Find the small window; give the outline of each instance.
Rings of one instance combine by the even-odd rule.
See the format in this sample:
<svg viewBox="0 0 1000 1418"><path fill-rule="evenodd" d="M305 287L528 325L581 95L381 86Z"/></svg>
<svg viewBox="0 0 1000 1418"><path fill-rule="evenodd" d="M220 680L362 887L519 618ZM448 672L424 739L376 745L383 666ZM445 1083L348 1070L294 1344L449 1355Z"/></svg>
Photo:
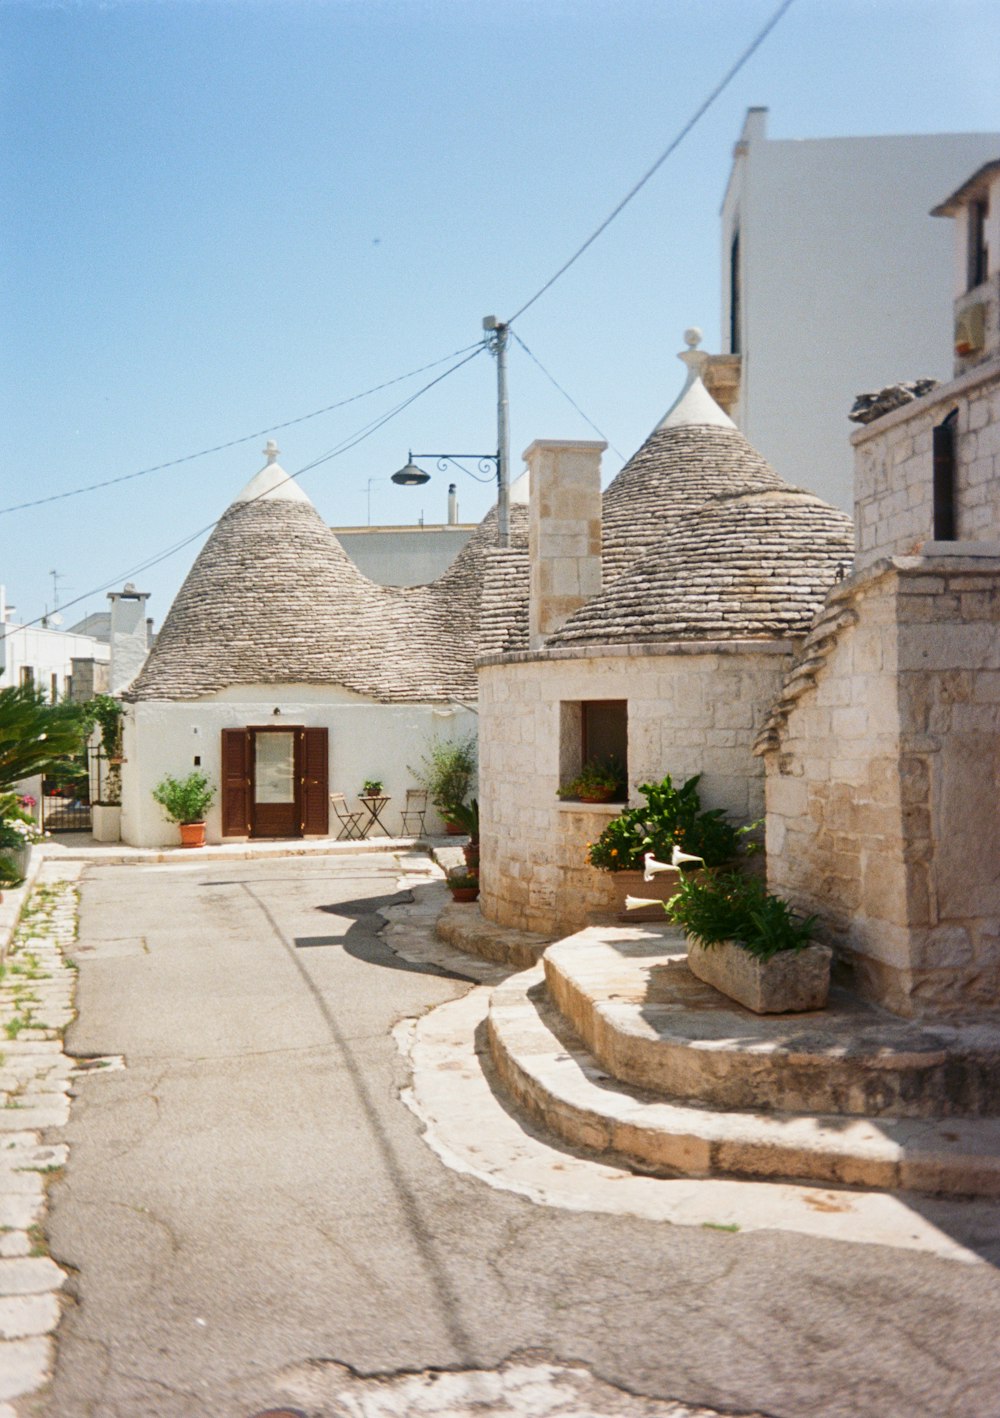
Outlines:
<svg viewBox="0 0 1000 1418"><path fill-rule="evenodd" d="M33 687L34 683L34 674L33 667L29 666L22 666L20 670L20 683L22 687Z"/></svg>
<svg viewBox="0 0 1000 1418"><path fill-rule="evenodd" d="M933 429L933 539L937 541L955 540L957 535L956 478L956 454L957 410L953 410L944 421Z"/></svg>
<svg viewBox="0 0 1000 1418"><path fill-rule="evenodd" d="M740 236L738 228L733 237L730 254L730 354L741 354L742 322L740 267Z"/></svg>
<svg viewBox="0 0 1000 1418"><path fill-rule="evenodd" d="M972 290L986 281L989 273L989 255L986 236L989 207L988 199L984 198L969 203L968 212L968 289Z"/></svg>
<svg viewBox="0 0 1000 1418"><path fill-rule="evenodd" d="M562 786L572 783L588 763L614 764L626 781L628 772L628 706L626 700L590 700L561 703L559 776Z"/></svg>

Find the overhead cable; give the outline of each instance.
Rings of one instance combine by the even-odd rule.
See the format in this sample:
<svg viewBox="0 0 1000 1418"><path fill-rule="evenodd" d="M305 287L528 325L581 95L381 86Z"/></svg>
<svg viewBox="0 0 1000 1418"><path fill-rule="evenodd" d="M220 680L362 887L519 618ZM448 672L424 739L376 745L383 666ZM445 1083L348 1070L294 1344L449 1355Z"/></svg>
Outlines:
<svg viewBox="0 0 1000 1418"><path fill-rule="evenodd" d="M368 438L432 388L484 352L487 346L481 342L463 351L464 357L395 406L351 435L341 443L288 476L290 480L296 480L307 472L346 453ZM168 548L57 607L52 611L16 626L9 626L0 636L1 641L20 631L41 623L49 618L147 570L169 558L204 535L212 532L221 520L220 516ZM269 493L270 488L243 503L233 504L227 510L239 514Z"/></svg>
<svg viewBox="0 0 1000 1418"><path fill-rule="evenodd" d="M627 461L626 456L612 443L610 439L587 415L583 410L527 346L516 331L512 331L513 337L529 357L583 419L599 436L623 462Z"/></svg>
<svg viewBox="0 0 1000 1418"><path fill-rule="evenodd" d="M533 305L570 269L645 186L691 131L724 91L768 36L794 2L794 0L782 0L777 9L747 48L701 104L664 151L600 225L548 281L507 320L507 326L511 325Z"/></svg>
<svg viewBox="0 0 1000 1418"><path fill-rule="evenodd" d="M0 515L27 509L94 491L169 469L197 459L235 447L252 440L302 423L351 404L418 375L479 347L478 341L476 346L467 346L452 353L371 388L308 413L172 460L137 471L41 498L1 508Z"/></svg>

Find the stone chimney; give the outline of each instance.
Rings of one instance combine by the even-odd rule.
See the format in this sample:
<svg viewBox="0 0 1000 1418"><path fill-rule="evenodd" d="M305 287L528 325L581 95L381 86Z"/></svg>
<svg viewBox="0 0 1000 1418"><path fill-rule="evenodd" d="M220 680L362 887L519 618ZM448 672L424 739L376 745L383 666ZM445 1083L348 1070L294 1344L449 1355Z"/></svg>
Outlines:
<svg viewBox="0 0 1000 1418"><path fill-rule="evenodd" d="M523 454L530 473L529 524L530 597L529 602L529 631L531 648L537 648L576 610L600 592L602 584L600 458L608 445L602 441L535 441Z"/></svg>
<svg viewBox="0 0 1000 1418"><path fill-rule="evenodd" d="M144 664L149 648L149 631L145 611L148 593L138 592L132 583L127 583L122 592L109 593L108 598L111 603L110 624L110 643L111 651L109 685L111 694L117 694L128 688Z"/></svg>

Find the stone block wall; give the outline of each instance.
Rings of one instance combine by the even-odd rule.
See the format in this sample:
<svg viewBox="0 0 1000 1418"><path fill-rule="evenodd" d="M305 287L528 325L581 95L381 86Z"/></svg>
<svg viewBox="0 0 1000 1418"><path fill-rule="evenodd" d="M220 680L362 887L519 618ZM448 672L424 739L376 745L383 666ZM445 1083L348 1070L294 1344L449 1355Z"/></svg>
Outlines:
<svg viewBox="0 0 1000 1418"><path fill-rule="evenodd" d="M678 781L702 772L701 795L705 807L722 807L742 823L763 815L763 763L752 755L752 744L779 689L790 658L789 648L773 641L751 642L695 642L667 647L631 646L616 654L556 651L491 657L479 668L481 852L481 906L485 916L502 924L544 932L568 933L585 925L591 912L608 909L615 899L611 877L588 865L586 849L621 806L560 803L560 704L591 699L627 699L630 802L639 803L638 784L670 774Z"/></svg>
<svg viewBox="0 0 1000 1418"><path fill-rule="evenodd" d="M933 537L933 429L957 408L957 540L1000 543L1000 362L993 360L862 428L851 437L855 448L855 516L857 547L855 569L859 571L885 557L918 554Z"/></svg>
<svg viewBox="0 0 1000 1418"><path fill-rule="evenodd" d="M818 934L853 964L861 993L903 1015L948 1014L1000 1006L1000 817L996 789L1000 770L1000 559L910 558L872 569L836 591L841 611L852 607L856 618L841 614L839 634L811 669L812 684L789 705L778 740L767 753L768 872L771 888L820 918Z"/></svg>

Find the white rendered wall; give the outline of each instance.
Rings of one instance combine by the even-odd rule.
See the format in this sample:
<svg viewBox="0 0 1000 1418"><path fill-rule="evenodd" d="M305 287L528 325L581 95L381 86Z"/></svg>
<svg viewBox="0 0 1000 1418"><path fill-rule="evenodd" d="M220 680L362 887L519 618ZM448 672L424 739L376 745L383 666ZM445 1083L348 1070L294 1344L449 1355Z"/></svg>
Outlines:
<svg viewBox="0 0 1000 1418"><path fill-rule="evenodd" d="M857 393L924 376L945 380L952 376L953 223L928 214L982 164L1000 155L1000 134L958 134L804 140L767 140L765 110L751 110L736 155L722 211L722 351L730 352L730 252L734 229L739 225L742 296L742 364L740 400L732 416L747 437L784 478L850 511L853 469L847 415Z"/></svg>
<svg viewBox="0 0 1000 1418"><path fill-rule="evenodd" d="M110 647L88 636L38 626L24 627L0 623L0 688L19 684L22 666L31 666L34 673L34 683L48 698L53 674L57 676L59 697L65 694L68 680L72 673L73 657L107 663L110 659Z"/></svg>
<svg viewBox="0 0 1000 1418"><path fill-rule="evenodd" d="M343 549L363 574L371 581L388 586L411 586L429 584L445 573L475 531L477 523L418 527L399 527L332 528Z"/></svg>
<svg viewBox="0 0 1000 1418"><path fill-rule="evenodd" d="M407 788L418 786L409 765L418 766L432 739L448 739L476 734L477 717L471 710L441 706L376 704L337 688L286 685L239 688L211 698L187 702L143 701L127 706L123 737L122 840L136 846L177 846L180 835L152 798L152 790L167 772L181 778L195 770L194 757L201 756L200 769L220 788L221 730L255 725L325 727L329 730L329 791L343 791L353 803L366 778L380 778L393 801L383 815L389 831L398 832ZM219 796L207 816L207 841L237 840L222 837ZM433 810L427 816L427 830L444 830ZM340 829L334 820L332 836Z"/></svg>

